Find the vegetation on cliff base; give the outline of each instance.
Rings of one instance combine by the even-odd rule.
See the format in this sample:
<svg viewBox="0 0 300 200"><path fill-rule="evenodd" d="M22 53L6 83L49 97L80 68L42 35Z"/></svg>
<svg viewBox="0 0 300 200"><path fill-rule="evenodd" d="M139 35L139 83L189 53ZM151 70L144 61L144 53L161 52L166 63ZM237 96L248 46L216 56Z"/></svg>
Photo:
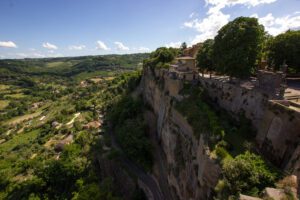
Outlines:
<svg viewBox="0 0 300 200"><path fill-rule="evenodd" d="M272 186L278 178L279 174L259 156L250 152L252 149L252 141L254 137L253 130L249 121L241 115L240 121L237 121L224 111L220 109L215 108L210 98L206 96L206 91L198 86L193 86L189 84L185 84L181 94L185 97L181 102L176 102L175 107L187 120L192 127L195 135L198 139L200 135L203 135L209 146L211 151L211 156L216 157L222 167L222 176L216 188L216 196L219 199L227 199L231 195L235 196L241 193L257 196L266 186ZM178 154L182 154L182 152L178 150ZM182 155L176 155L179 159Z"/></svg>
<svg viewBox="0 0 300 200"><path fill-rule="evenodd" d="M222 168L222 172L223 178L219 182L216 188L217 195L219 199L228 199L229 196L238 196L240 193L254 196L258 196L261 191L266 187L270 187L274 185L275 182L278 178L278 173L269 166L266 163L260 156L254 154L247 151L243 154L239 155L233 159L225 159Z"/></svg>

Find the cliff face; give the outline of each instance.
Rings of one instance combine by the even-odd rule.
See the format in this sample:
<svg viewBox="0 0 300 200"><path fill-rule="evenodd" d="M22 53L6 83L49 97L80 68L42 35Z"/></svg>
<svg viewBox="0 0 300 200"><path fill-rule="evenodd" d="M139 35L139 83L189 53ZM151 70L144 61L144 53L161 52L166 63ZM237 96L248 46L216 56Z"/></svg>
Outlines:
<svg viewBox="0 0 300 200"><path fill-rule="evenodd" d="M177 80L173 80L166 75L163 70L158 70L154 73L149 69L145 69L143 75L142 84L143 96L146 103L152 108L155 115L156 125L156 134L157 141L160 145L161 149L161 153L165 159L162 169L156 173L157 179L164 174L167 178L168 186L172 196L172 199L208 199L212 196L212 191L216 184L220 173L220 168L209 155L209 150L204 139L201 136L198 140L194 135L193 130L186 120L173 106L174 99L178 100L183 97L178 95L178 91L182 88L182 82Z"/></svg>

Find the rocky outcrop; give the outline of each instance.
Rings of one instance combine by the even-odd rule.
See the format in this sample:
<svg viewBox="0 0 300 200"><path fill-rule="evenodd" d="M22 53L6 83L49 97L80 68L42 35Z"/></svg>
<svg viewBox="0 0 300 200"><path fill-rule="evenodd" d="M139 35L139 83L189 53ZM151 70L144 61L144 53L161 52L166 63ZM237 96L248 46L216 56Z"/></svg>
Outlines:
<svg viewBox="0 0 300 200"><path fill-rule="evenodd" d="M216 184L220 173L220 168L210 156L209 148L207 146L207 141L201 136L198 140L194 135L193 130L187 121L173 106L173 102L182 98L178 93L183 86L181 81L175 80L170 77L162 70L154 72L149 69L144 69L144 74L142 79L142 83L144 101L152 108L156 118L156 122L157 126L156 131L158 143L160 143L162 153L166 159L165 163L163 167L164 172L167 176L168 185L172 194L172 199L209 199L212 195L212 191Z"/></svg>

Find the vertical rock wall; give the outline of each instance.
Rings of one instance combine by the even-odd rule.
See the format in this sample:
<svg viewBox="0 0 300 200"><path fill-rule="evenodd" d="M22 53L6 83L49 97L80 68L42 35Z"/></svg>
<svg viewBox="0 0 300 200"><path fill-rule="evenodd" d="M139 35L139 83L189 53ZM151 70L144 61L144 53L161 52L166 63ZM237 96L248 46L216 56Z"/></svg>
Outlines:
<svg viewBox="0 0 300 200"><path fill-rule="evenodd" d="M168 184L174 199L180 199L184 200L189 199L209 199L212 195L212 191L216 184L220 173L220 168L209 155L209 150L204 139L201 136L198 140L194 136L192 128L181 114L174 109L172 102L180 97L177 92L182 88L182 82L180 81L171 79L163 71L154 73L150 69L145 69L142 82L144 100L153 108L153 112L155 113L157 122L157 137L162 149L164 156L166 160L163 173L167 173Z"/></svg>

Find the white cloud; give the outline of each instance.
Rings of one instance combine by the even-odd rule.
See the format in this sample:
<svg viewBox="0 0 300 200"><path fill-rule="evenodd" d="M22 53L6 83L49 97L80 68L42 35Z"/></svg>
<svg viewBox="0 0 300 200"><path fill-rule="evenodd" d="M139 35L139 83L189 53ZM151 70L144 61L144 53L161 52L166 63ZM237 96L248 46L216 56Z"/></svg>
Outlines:
<svg viewBox="0 0 300 200"><path fill-rule="evenodd" d="M17 48L17 46L14 42L10 41L0 41L0 47L13 48Z"/></svg>
<svg viewBox="0 0 300 200"><path fill-rule="evenodd" d="M180 47L182 43L183 42L178 41L180 42L171 42L165 45L165 47L170 48L180 48Z"/></svg>
<svg viewBox="0 0 300 200"><path fill-rule="evenodd" d="M206 4L206 6L208 6L207 16L205 18L201 19L195 19L188 21L184 23L184 27L191 28L200 33L194 37L191 42L193 44L200 42L202 42L207 39L213 38L217 33L219 29L229 22L230 16L229 14L225 14L221 11L226 7L230 7L238 5L243 5L248 7L248 8L257 6L263 4L269 4L274 2L278 0L205 0Z"/></svg>
<svg viewBox="0 0 300 200"><path fill-rule="evenodd" d="M82 50L86 48L86 46L84 45L71 45L73 46L69 46L69 50Z"/></svg>
<svg viewBox="0 0 300 200"><path fill-rule="evenodd" d="M117 50L126 51L130 50L129 47L125 46L122 42L115 42L116 47L117 45Z"/></svg>
<svg viewBox="0 0 300 200"><path fill-rule="evenodd" d="M145 47L140 47L138 50L138 51L143 52L149 52L151 50L149 48Z"/></svg>
<svg viewBox="0 0 300 200"><path fill-rule="evenodd" d="M109 49L105 44L105 43L99 40L98 42L97 40L97 45L96 49L101 50L103 50L108 51Z"/></svg>
<svg viewBox="0 0 300 200"><path fill-rule="evenodd" d="M46 42L42 44L43 47L49 49L55 50L59 48L55 45L48 42Z"/></svg>
<svg viewBox="0 0 300 200"><path fill-rule="evenodd" d="M217 33L220 28L229 22L230 15L223 14L221 11L218 11L208 15L207 17L201 20L197 19L187 22L184 23L184 26L190 28L195 29L195 30L200 33L193 39L191 43L194 44L200 42L202 42L207 39L213 38Z"/></svg>
<svg viewBox="0 0 300 200"><path fill-rule="evenodd" d="M252 15L252 17L254 17L258 18L260 24L264 25L265 28L268 33L274 36L275 36L288 30L291 29L293 30L296 29L298 30L300 27L300 13L297 13L297 12L292 15L288 15L283 17L274 17L272 13L270 13L265 16L260 18L257 14Z"/></svg>

